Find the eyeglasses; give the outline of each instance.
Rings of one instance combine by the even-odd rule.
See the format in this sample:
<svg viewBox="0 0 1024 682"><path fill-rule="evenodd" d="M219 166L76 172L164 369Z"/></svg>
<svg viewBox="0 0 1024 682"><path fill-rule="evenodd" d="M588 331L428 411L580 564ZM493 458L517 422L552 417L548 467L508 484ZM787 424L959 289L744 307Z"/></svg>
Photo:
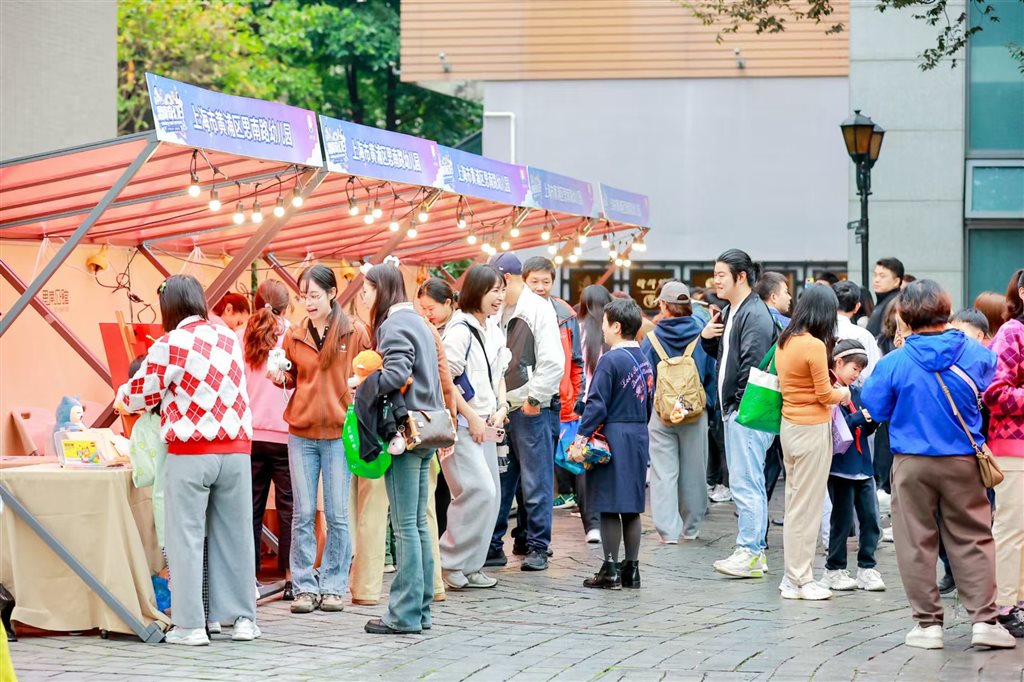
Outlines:
<svg viewBox="0 0 1024 682"><path fill-rule="evenodd" d="M325 299L325 294L317 292L319 293L307 294L301 294L297 297L300 301L308 303L319 303Z"/></svg>

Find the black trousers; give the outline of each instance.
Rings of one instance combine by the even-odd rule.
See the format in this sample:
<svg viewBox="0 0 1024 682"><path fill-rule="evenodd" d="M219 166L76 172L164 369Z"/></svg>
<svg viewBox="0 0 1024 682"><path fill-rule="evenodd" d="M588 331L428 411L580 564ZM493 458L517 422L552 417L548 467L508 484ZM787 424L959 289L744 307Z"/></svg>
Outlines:
<svg viewBox="0 0 1024 682"><path fill-rule="evenodd" d="M847 569L847 544L850 533L854 526L854 513L860 529L857 563L858 567L866 569L876 567L875 554L881 534L878 518L877 498L872 479L855 480L830 475L828 481L828 490L832 505L828 554L826 565L827 570Z"/></svg>
<svg viewBox="0 0 1024 682"><path fill-rule="evenodd" d="M439 471L437 475L437 483L435 491L435 510L438 528L438 537L444 534L447 527L447 512L452 498L450 489L444 476L443 471Z"/></svg>
<svg viewBox="0 0 1024 682"><path fill-rule="evenodd" d="M253 494L253 528L255 543L255 560L256 572L258 576L261 566L261 545L263 522L263 517L266 510L271 482L275 485L275 502L279 521L278 554L278 569L286 572L289 567L293 503L287 444L253 441L251 451L252 488Z"/></svg>
<svg viewBox="0 0 1024 682"><path fill-rule="evenodd" d="M893 455L890 447L888 422L879 425L874 435L874 473L877 487L891 495L891 478L890 474L893 461Z"/></svg>
<svg viewBox="0 0 1024 682"><path fill-rule="evenodd" d="M779 478L783 468L783 455L780 437L776 436L771 445L766 452L764 471L767 496L767 500L771 500Z"/></svg>
<svg viewBox="0 0 1024 682"><path fill-rule="evenodd" d="M708 411L708 437L709 447L708 452L707 485L712 486L720 484L729 487L729 475L725 452L725 444L724 427L720 408Z"/></svg>

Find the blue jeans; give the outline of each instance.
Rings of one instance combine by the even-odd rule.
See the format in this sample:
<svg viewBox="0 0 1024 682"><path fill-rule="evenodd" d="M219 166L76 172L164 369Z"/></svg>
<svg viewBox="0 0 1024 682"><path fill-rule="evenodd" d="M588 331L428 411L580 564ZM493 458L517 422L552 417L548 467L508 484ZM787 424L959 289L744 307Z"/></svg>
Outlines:
<svg viewBox="0 0 1024 682"><path fill-rule="evenodd" d="M508 528L508 517L517 487L521 481L523 497L520 514L525 513L526 518L525 539L528 551L546 551L551 539L554 476L553 467L554 449L557 445L559 416L557 409L543 408L538 416L526 416L521 409L514 410L509 417L508 429L509 461L507 471L501 475L501 502L497 520L490 544L492 550L502 549L504 536Z"/></svg>
<svg viewBox="0 0 1024 682"><path fill-rule="evenodd" d="M396 542L397 570L391 586L388 611L382 620L388 627L405 632L420 632L422 628L431 626L430 607L434 597L433 581L434 571L431 536L427 523L427 513L429 493L429 469L433 464L433 451L414 450L394 457L391 465L384 475L385 484L390 504L390 518Z"/></svg>
<svg viewBox="0 0 1024 682"><path fill-rule="evenodd" d="M295 594L306 593L343 596L347 593L352 551L348 522L348 499L351 475L346 463L342 440L315 440L289 435L288 449L293 498L292 541L290 564ZM318 486L322 474L327 537L319 572L319 587L313 573L317 550L315 527Z"/></svg>
<svg viewBox="0 0 1024 682"><path fill-rule="evenodd" d="M728 464L730 487L738 514L738 530L736 546L746 548L755 553L764 551L768 522L768 506L764 470L767 450L776 436L772 434L751 429L736 423L737 412L723 417L725 433L726 459Z"/></svg>

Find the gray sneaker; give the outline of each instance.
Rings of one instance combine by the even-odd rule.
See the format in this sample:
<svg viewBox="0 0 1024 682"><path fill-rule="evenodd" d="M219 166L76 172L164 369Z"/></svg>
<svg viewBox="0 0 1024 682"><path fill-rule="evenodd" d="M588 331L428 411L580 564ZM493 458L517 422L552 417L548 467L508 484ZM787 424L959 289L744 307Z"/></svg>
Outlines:
<svg viewBox="0 0 1024 682"><path fill-rule="evenodd" d="M492 588L497 584L497 580L478 571L466 577L467 582L466 587L471 588Z"/></svg>
<svg viewBox="0 0 1024 682"><path fill-rule="evenodd" d="M457 590L462 589L469 586L469 580L465 574L461 571L455 570L443 571L443 579L445 583L449 588Z"/></svg>
<svg viewBox="0 0 1024 682"><path fill-rule="evenodd" d="M344 610L344 599L341 595L327 594L322 597L320 609L325 612L340 612Z"/></svg>
<svg viewBox="0 0 1024 682"><path fill-rule="evenodd" d="M547 552L540 550L532 550L524 560L521 566L521 571L542 571L548 569L548 557Z"/></svg>
<svg viewBox="0 0 1024 682"><path fill-rule="evenodd" d="M290 608L291 613L300 614L305 614L313 612L319 606L320 600L319 596L312 593L300 593L295 596L295 600L291 603Z"/></svg>

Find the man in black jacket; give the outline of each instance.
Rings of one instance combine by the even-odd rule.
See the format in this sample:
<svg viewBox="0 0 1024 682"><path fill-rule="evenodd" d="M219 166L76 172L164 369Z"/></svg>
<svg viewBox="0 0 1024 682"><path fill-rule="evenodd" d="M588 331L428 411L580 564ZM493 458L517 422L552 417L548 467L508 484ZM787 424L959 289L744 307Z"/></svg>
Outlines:
<svg viewBox="0 0 1024 682"><path fill-rule="evenodd" d="M718 359L717 385L725 429L726 453L732 494L737 508L739 528L734 553L729 557L714 563L715 571L735 577L762 577L767 568L765 553L768 516L764 468L766 452L773 439L773 434L752 430L735 422L739 405L747 384L750 369L758 365L777 338L777 329L769 309L753 290L759 271L746 253L732 248L720 255L714 267L714 282L717 295L730 303L723 311L717 312L702 332L702 346L707 354Z"/></svg>
<svg viewBox="0 0 1024 682"><path fill-rule="evenodd" d="M867 324L867 329L876 338L880 335L887 310L893 299L900 293L905 273L905 267L899 259L890 257L881 259L876 263L873 273L872 284L877 300L876 306Z"/></svg>

